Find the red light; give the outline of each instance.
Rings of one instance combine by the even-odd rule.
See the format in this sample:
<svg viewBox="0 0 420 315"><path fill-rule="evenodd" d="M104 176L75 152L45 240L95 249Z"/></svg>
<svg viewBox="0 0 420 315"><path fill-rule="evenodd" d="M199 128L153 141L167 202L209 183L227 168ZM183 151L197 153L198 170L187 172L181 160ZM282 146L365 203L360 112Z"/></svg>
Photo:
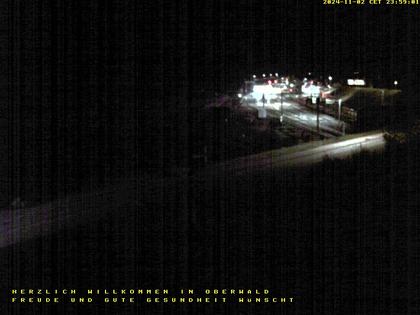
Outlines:
<svg viewBox="0 0 420 315"><path fill-rule="evenodd" d="M270 80L268 80L268 84L270 84L271 86L272 82L271 80Z"/></svg>

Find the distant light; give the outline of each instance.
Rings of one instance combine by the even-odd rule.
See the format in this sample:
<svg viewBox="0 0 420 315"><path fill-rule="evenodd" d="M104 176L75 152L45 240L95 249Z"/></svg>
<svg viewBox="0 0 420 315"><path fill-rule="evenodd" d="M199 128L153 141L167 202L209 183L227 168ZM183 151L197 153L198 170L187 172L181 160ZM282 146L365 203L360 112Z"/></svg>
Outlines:
<svg viewBox="0 0 420 315"><path fill-rule="evenodd" d="M290 87L294 88L292 87L296 86L292 83L290 83Z"/></svg>
<svg viewBox="0 0 420 315"><path fill-rule="evenodd" d="M242 94L240 93L237 94L238 98L242 98Z"/></svg>
<svg viewBox="0 0 420 315"><path fill-rule="evenodd" d="M347 82L348 85L363 86L366 84L364 80L360 79L348 79Z"/></svg>
<svg viewBox="0 0 420 315"><path fill-rule="evenodd" d="M278 77L279 76L278 73L275 73L275 76Z"/></svg>
<svg viewBox="0 0 420 315"><path fill-rule="evenodd" d="M269 76L272 77L272 73L270 73Z"/></svg>
<svg viewBox="0 0 420 315"><path fill-rule="evenodd" d="M302 80L305 82L308 80L306 77Z"/></svg>
<svg viewBox="0 0 420 315"><path fill-rule="evenodd" d="M255 73L253 76L254 80L256 77Z"/></svg>
<svg viewBox="0 0 420 315"><path fill-rule="evenodd" d="M354 84L359 86L363 86L365 85L365 81L361 79L356 79L355 81L354 79Z"/></svg>
<svg viewBox="0 0 420 315"><path fill-rule="evenodd" d="M329 76L328 79L330 81L332 81L333 77L332 79L332 76Z"/></svg>
<svg viewBox="0 0 420 315"><path fill-rule="evenodd" d="M270 84L271 86L272 82L271 80L270 80L268 80L268 84Z"/></svg>
<svg viewBox="0 0 420 315"><path fill-rule="evenodd" d="M398 81L394 81L394 84L395 86L398 85Z"/></svg>
<svg viewBox="0 0 420 315"><path fill-rule="evenodd" d="M266 77L265 73L261 75L263 76L262 77L266 78L264 77Z"/></svg>
<svg viewBox="0 0 420 315"><path fill-rule="evenodd" d="M307 74L310 76L313 74L310 72Z"/></svg>
<svg viewBox="0 0 420 315"><path fill-rule="evenodd" d="M278 80L274 80L274 83L277 84L278 82Z"/></svg>

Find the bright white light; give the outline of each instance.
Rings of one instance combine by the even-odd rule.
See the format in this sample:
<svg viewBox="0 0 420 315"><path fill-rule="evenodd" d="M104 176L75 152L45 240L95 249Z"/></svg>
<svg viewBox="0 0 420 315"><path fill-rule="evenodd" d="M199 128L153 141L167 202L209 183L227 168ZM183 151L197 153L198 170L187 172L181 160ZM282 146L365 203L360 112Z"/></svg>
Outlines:
<svg viewBox="0 0 420 315"><path fill-rule="evenodd" d="M254 92L258 94L263 94L267 95L272 93L273 89L271 85L254 85L253 92Z"/></svg>
<svg viewBox="0 0 420 315"><path fill-rule="evenodd" d="M242 98L242 94L240 93L237 94L238 98Z"/></svg>
<svg viewBox="0 0 420 315"><path fill-rule="evenodd" d="M308 80L306 77L302 80L305 82Z"/></svg>
<svg viewBox="0 0 420 315"><path fill-rule="evenodd" d="M272 77L272 73L270 73L269 76Z"/></svg>
<svg viewBox="0 0 420 315"><path fill-rule="evenodd" d="M256 77L255 73L253 76L254 80Z"/></svg>
<svg viewBox="0 0 420 315"><path fill-rule="evenodd" d="M279 76L278 73L275 73L275 76L278 77Z"/></svg>
<svg viewBox="0 0 420 315"><path fill-rule="evenodd" d="M348 79L347 82L348 85L363 86L366 84L364 80L360 79Z"/></svg>
<svg viewBox="0 0 420 315"><path fill-rule="evenodd" d="M332 76L329 76L328 79L330 81L332 81L333 77L332 79Z"/></svg>
<svg viewBox="0 0 420 315"><path fill-rule="evenodd" d="M321 87L310 84L306 84L308 85L303 85L301 89L302 93L306 95L317 97L320 95L320 88Z"/></svg>
<svg viewBox="0 0 420 315"><path fill-rule="evenodd" d="M294 83L290 83L290 87L294 88L293 87L295 86Z"/></svg>
<svg viewBox="0 0 420 315"><path fill-rule="evenodd" d="M266 78L264 77L266 77L265 73L261 75L263 76L262 77Z"/></svg>
<svg viewBox="0 0 420 315"><path fill-rule="evenodd" d="M312 73L310 72L308 74L310 77Z"/></svg>
<svg viewBox="0 0 420 315"><path fill-rule="evenodd" d="M398 81L394 81L394 84L395 86L398 85Z"/></svg>
<svg viewBox="0 0 420 315"><path fill-rule="evenodd" d="M272 92L270 93L275 94L277 95L280 94L287 89L284 85L279 85L281 86L275 87L272 88Z"/></svg>

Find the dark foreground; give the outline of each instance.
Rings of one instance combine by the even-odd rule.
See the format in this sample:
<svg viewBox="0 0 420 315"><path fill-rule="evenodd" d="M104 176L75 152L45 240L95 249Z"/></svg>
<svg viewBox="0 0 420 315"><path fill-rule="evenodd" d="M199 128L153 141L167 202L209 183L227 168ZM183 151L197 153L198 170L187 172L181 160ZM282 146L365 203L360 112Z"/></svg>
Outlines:
<svg viewBox="0 0 420 315"><path fill-rule="evenodd" d="M419 216L418 158L415 144L391 148L381 155L361 154L345 161L325 161L321 164L303 169L273 170L268 166L261 170L238 174L229 170L205 176L181 176L169 179L129 180L101 195L87 195L80 205L78 215L88 220L76 220L71 228L60 222L50 234L2 248L0 254L2 291L8 294L11 288L91 289L156 288L180 289L191 288L198 290L232 288L268 289L275 295L295 298L292 304L253 303L166 304L162 303L74 304L45 305L12 304L3 296L2 310L9 314L51 314L58 310L62 313L121 314L393 314L418 313L420 306L417 302L419 282L418 276Z"/></svg>

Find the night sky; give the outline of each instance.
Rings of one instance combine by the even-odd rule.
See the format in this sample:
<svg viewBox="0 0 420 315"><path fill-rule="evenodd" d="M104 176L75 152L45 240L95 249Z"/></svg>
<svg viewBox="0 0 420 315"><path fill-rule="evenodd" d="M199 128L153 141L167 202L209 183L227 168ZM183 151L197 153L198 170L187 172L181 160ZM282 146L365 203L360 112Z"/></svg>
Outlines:
<svg viewBox="0 0 420 315"><path fill-rule="evenodd" d="M390 82L397 78L401 87L415 89L418 77L419 26L417 7L355 6L325 6L315 1L165 1L36 1L21 0L1 3L6 17L2 27L8 30L8 41L3 40L2 54L7 62L7 82L10 125L14 133L11 144L13 177L19 182L35 178L47 178L57 183L57 187L80 186L88 177L102 182L117 177L123 170L153 167L152 172L170 164L175 167L187 165L188 146L195 131L191 129L191 111L205 105L204 99L236 90L244 80L255 73L270 72L288 73L303 77L308 71L340 78L357 71L369 78ZM23 189L20 184L16 184L14 195ZM116 167L114 160L124 161Z"/></svg>

